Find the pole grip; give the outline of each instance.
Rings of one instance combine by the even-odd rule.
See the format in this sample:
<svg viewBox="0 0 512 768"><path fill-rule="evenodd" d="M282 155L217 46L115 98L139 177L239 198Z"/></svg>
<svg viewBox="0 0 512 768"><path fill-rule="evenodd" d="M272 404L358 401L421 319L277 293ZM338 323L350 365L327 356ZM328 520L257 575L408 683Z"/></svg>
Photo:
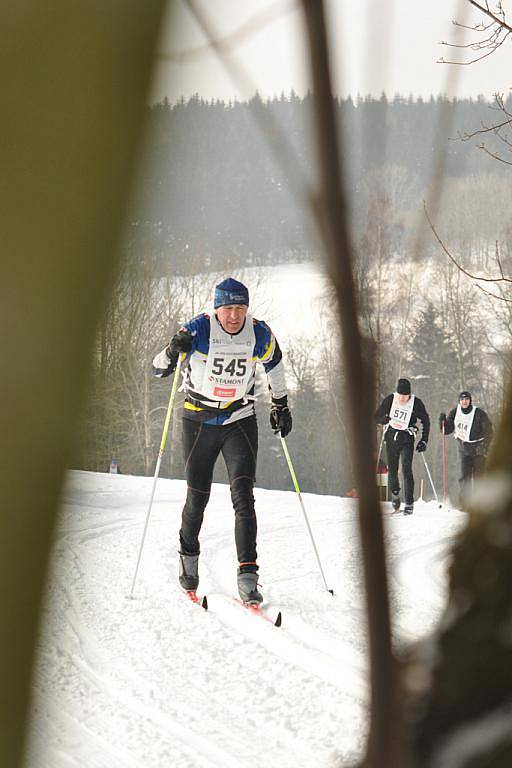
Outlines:
<svg viewBox="0 0 512 768"><path fill-rule="evenodd" d="M176 367L173 380L168 407L164 424L161 440L158 456L160 457L164 454L168 431L173 409L175 396L177 389L182 362L186 354L182 353L179 356Z"/></svg>

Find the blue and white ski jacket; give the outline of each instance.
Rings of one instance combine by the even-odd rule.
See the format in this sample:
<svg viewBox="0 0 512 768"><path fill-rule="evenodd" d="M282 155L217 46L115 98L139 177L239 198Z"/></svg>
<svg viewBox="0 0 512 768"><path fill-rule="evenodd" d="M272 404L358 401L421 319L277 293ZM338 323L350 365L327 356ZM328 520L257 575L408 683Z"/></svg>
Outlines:
<svg viewBox="0 0 512 768"><path fill-rule="evenodd" d="M248 314L243 328L236 334L231 335L223 329L214 313L201 314L184 324L183 328L193 335L192 349L183 362L183 388L186 393L184 408L184 417L214 425L226 425L254 414L256 364L261 362L267 376L268 385L273 398L280 398L287 395L282 354L278 343L269 326L264 322L253 318ZM153 360L153 373L158 377L167 377L174 371L164 348Z"/></svg>

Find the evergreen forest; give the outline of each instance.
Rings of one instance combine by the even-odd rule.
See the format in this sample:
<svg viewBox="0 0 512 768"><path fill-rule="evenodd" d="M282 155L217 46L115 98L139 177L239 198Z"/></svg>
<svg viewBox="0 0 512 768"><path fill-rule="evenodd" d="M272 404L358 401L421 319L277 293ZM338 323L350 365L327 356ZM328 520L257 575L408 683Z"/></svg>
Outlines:
<svg viewBox="0 0 512 768"><path fill-rule="evenodd" d="M310 215L308 194L315 191L315 150L312 138L313 97L292 94L264 102L257 94L247 103L207 102L197 97L173 105L166 101L152 106L148 111L147 149L137 193L129 241L136 250L159 252L163 265L172 260L177 273L207 268L214 270L313 259L319 249ZM365 231L378 203L390 205L386 220L393 250L401 251L418 224L415 214L431 184L440 148L444 155L443 173L446 202L452 236L460 243L467 239L464 224L456 221L461 196L490 199L487 186L507 195L509 169L477 149L481 136L467 139L467 135L496 119L495 106L484 99L404 98L397 95L389 101L383 93L382 98L349 98L335 102L343 144L343 163L353 231L356 238ZM482 236L493 240L495 220L488 221L484 204L475 222L476 210L469 211ZM282 151L285 142L289 157ZM427 251L435 251L431 241Z"/></svg>

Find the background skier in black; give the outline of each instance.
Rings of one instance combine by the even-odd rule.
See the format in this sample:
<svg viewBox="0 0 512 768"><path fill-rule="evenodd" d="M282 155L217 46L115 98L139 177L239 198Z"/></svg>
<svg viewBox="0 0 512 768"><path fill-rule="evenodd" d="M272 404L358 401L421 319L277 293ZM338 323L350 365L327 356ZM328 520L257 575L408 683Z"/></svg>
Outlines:
<svg viewBox="0 0 512 768"><path fill-rule="evenodd" d="M451 410L448 415L441 413L439 417L439 424L441 431L444 425L446 435L454 433L458 443L461 476L459 480L461 487L461 496L467 482L483 471L489 445L493 435L493 426L486 412L482 409L473 405L471 393L466 390L460 393L458 406ZM464 426L469 427L466 431ZM457 415L461 417L458 421Z"/></svg>
<svg viewBox="0 0 512 768"><path fill-rule="evenodd" d="M409 380L401 378L398 382L396 392L385 397L375 414L375 420L379 423L385 425L385 439L388 461L388 481L393 509L399 510L401 502L398 474L399 462L401 458L405 501L404 514L412 514L414 506L414 479L412 469L412 465L415 437L418 431L417 420L422 421L422 435L416 446L416 452L422 452L426 450L430 428L430 419L421 399L411 394L411 385Z"/></svg>

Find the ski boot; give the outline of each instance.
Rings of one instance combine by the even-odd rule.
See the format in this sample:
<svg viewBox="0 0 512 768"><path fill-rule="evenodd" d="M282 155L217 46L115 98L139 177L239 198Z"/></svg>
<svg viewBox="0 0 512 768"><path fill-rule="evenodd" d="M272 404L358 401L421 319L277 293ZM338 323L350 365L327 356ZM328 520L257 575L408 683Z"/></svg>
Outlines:
<svg viewBox="0 0 512 768"><path fill-rule="evenodd" d="M246 570L246 566L241 566L238 570L237 577L238 589L240 598L244 604L248 604L259 605L263 600L263 595L257 590L258 582L258 573L255 566L252 570Z"/></svg>
<svg viewBox="0 0 512 768"><path fill-rule="evenodd" d="M413 503L409 504L406 503L404 507L403 514L405 515L409 515L413 514L414 505Z"/></svg>
<svg viewBox="0 0 512 768"><path fill-rule="evenodd" d="M394 511L398 511L400 509L401 501L399 491L392 491L391 497L391 501L392 507Z"/></svg>
<svg viewBox="0 0 512 768"><path fill-rule="evenodd" d="M179 582L181 587L187 592L196 591L199 583L198 570L198 563L199 555L190 555L179 552L180 559L179 566Z"/></svg>

